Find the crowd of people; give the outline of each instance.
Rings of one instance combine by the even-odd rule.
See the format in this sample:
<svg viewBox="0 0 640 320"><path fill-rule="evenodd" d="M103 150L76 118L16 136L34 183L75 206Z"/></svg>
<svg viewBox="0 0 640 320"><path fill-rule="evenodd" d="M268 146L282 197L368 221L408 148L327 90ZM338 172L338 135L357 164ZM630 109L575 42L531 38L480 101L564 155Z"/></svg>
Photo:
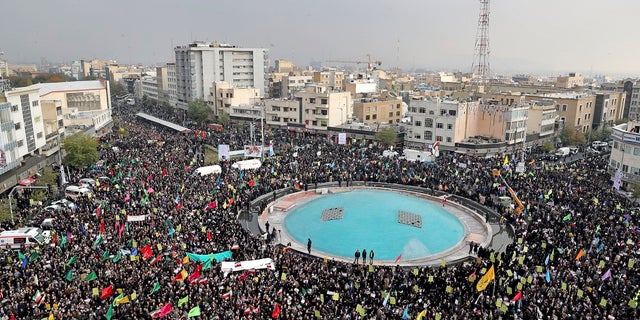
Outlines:
<svg viewBox="0 0 640 320"><path fill-rule="evenodd" d="M92 196L76 199L76 208L56 214L51 244L3 252L8 260L0 277L0 318L5 319L180 319L640 319L636 306L640 284L634 263L638 256L637 215L630 200L615 192L606 169L608 159L596 157L563 164L553 164L528 159L525 172L515 172L513 162L504 164L503 155L489 158L458 154L440 156L435 166L396 158L381 158L383 147L362 139L350 140L348 145L340 145L325 135L292 134L274 129L266 130L267 140L273 140L276 156L265 158L260 169L240 171L223 162L223 173L200 177L192 173L205 162L205 145L229 144L234 151L251 142L246 126L231 126L220 132L201 130L185 135L136 119L135 113L144 109L131 107L116 115L116 124L127 129L127 134L112 133L100 138L101 167L72 168L71 182L87 177L98 179ZM264 194L300 183L308 186L329 181L372 181L421 186L468 198L499 210L514 230L514 241L501 252L481 247L477 258L463 263L420 267L385 266L333 261L286 249L262 236L248 232L236 221L240 212L247 210L248 202ZM272 258L276 267L224 274L218 260L207 265L188 258L187 253L205 255L230 251L232 262ZM525 205L524 213L518 216L493 200L497 196L509 195L502 181L491 172L497 167ZM143 111L179 123L178 117L169 111L147 109ZM491 269L496 274L484 290L478 291L477 284Z"/></svg>

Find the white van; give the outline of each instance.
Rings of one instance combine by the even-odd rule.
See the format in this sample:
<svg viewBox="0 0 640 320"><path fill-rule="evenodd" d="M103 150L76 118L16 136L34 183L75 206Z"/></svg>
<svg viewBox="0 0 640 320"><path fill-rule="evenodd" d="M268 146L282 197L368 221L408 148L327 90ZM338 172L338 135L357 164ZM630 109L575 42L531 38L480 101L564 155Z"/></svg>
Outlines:
<svg viewBox="0 0 640 320"><path fill-rule="evenodd" d="M68 186L65 190L65 195L74 199L79 197L82 196L87 196L92 193L90 189L84 187L74 186Z"/></svg>
<svg viewBox="0 0 640 320"><path fill-rule="evenodd" d="M80 178L79 184L84 187L88 187L92 188L95 187L96 183L96 182L94 179L90 178L82 178L81 180Z"/></svg>
<svg viewBox="0 0 640 320"><path fill-rule="evenodd" d="M43 244L44 242L44 238L42 233L42 229L34 227L26 227L19 229L15 230L7 231L0 233L0 248L4 249L7 248L16 249L20 249L23 245L26 247Z"/></svg>
<svg viewBox="0 0 640 320"><path fill-rule="evenodd" d="M221 173L222 171L221 166L217 165L211 165L213 166L209 166L201 167L195 170L195 174L202 176L204 176L216 173L217 174Z"/></svg>
<svg viewBox="0 0 640 320"><path fill-rule="evenodd" d="M261 167L261 161L257 159L251 159L249 160L245 160L236 162L232 164L232 168L240 170L244 170L257 169Z"/></svg>

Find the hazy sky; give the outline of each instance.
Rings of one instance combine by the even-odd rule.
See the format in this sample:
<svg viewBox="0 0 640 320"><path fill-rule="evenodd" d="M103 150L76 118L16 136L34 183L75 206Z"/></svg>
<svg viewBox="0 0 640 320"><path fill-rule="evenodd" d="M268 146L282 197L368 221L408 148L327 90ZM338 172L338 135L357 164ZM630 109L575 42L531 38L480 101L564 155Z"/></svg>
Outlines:
<svg viewBox="0 0 640 320"><path fill-rule="evenodd" d="M383 68L395 67L458 70L467 72L471 69L480 4L478 0L282 0L174 0L114 0L104 1L82 0L2 0L0 26L0 48L6 60L17 63L26 62L39 63L42 57L57 63L80 59L114 59L123 63L158 64L174 60L173 47L196 40L219 41L243 47L264 47L270 49L270 59L290 59L299 65L307 65L310 61L341 60L365 60L369 52L374 59L383 61ZM492 71L499 73L531 72L552 75L574 71L585 74L640 74L640 43L635 36L640 0L492 0L490 14L490 63Z"/></svg>

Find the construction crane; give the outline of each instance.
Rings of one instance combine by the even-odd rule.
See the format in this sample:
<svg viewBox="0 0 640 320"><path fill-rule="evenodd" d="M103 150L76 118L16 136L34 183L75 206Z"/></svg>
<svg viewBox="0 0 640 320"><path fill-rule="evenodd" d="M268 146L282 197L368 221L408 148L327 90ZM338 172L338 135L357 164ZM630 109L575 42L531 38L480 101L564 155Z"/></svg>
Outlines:
<svg viewBox="0 0 640 320"><path fill-rule="evenodd" d="M362 64L367 64L367 73L371 73L378 66L382 65L382 62L378 60L372 60L371 58L371 54L367 54L368 60L366 61L357 61L337 60L328 60L325 62L336 63L341 63Z"/></svg>
<svg viewBox="0 0 640 320"><path fill-rule="evenodd" d="M499 177L506 187L515 204L515 206L514 210L517 215L521 215L522 214L524 210L524 206L520 199L517 196L515 192L509 185L501 174L499 169L493 169L492 171L493 175Z"/></svg>

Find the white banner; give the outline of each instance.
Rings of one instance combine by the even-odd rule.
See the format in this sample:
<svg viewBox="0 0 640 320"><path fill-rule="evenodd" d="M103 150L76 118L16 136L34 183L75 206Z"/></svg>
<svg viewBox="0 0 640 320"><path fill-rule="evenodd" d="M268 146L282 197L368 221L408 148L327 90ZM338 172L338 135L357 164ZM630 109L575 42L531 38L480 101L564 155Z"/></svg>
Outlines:
<svg viewBox="0 0 640 320"><path fill-rule="evenodd" d="M230 149L229 145L221 144L219 145L218 146L218 159L219 161L228 160L226 161L230 160Z"/></svg>
<svg viewBox="0 0 640 320"><path fill-rule="evenodd" d="M144 221L146 219L146 215L136 215L132 216L131 215L127 216L127 221L130 222L137 222Z"/></svg>
<svg viewBox="0 0 640 320"><path fill-rule="evenodd" d="M346 143L346 133L339 133L338 136L338 144L341 145L345 145Z"/></svg>
<svg viewBox="0 0 640 320"><path fill-rule="evenodd" d="M224 273L226 277L230 272L235 272L245 270L258 269L262 269L275 270L275 266L271 258L263 258L265 259L251 260L247 261L233 262L225 261L221 262L221 269Z"/></svg>
<svg viewBox="0 0 640 320"><path fill-rule="evenodd" d="M244 146L244 156L247 157L261 157L262 155L262 146Z"/></svg>

